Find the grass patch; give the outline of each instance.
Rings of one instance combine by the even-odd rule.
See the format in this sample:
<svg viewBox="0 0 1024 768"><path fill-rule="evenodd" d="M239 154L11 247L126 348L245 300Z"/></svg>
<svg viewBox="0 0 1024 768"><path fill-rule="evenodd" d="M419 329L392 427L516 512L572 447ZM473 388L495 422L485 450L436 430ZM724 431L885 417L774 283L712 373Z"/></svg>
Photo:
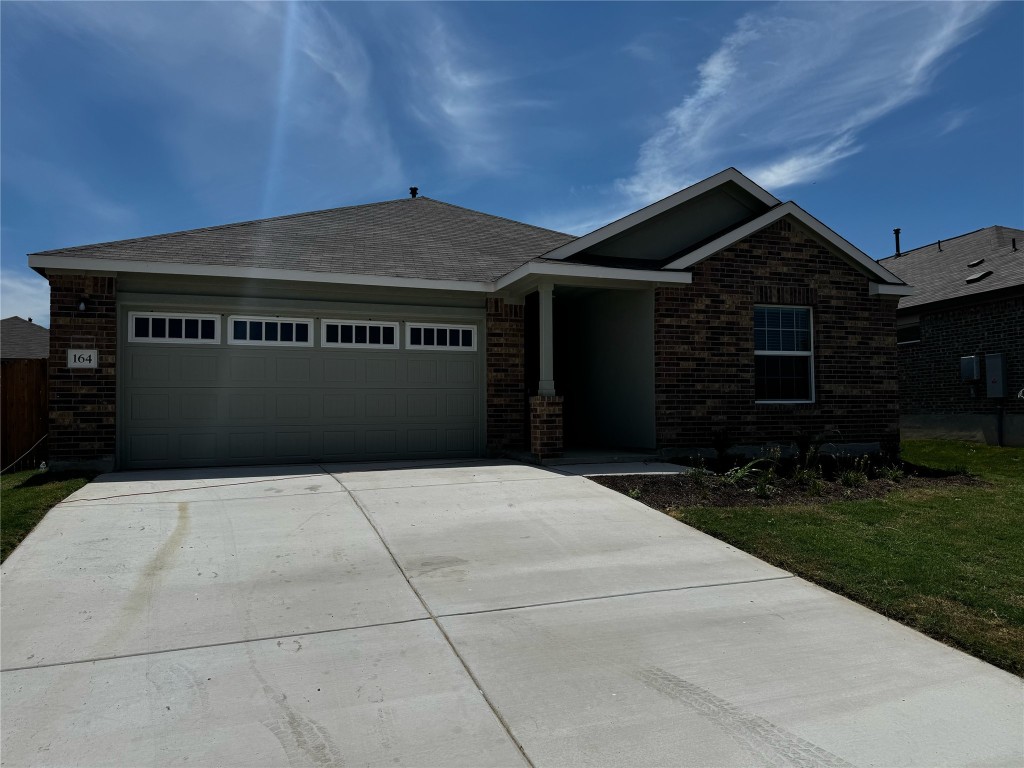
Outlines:
<svg viewBox="0 0 1024 768"><path fill-rule="evenodd" d="M674 517L754 555L855 600L875 610L1015 674L1024 675L1024 511L1024 449L1003 448L951 441L906 441L902 447L902 459L921 468L970 472L978 480L957 483L953 477L927 484L922 478L893 482L875 498L824 499L819 503L787 503L766 506L753 497L746 505L716 506L713 491L705 502L673 505L662 501L657 505Z"/></svg>
<svg viewBox="0 0 1024 768"><path fill-rule="evenodd" d="M9 555L51 508L75 491L87 484L96 475L87 473L59 473L32 470L0 476L0 562L6 560Z"/></svg>

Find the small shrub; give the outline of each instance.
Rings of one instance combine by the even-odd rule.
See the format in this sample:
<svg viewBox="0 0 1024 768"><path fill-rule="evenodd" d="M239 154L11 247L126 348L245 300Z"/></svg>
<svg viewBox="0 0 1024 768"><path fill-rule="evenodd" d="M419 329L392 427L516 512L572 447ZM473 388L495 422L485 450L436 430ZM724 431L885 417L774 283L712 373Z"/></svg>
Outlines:
<svg viewBox="0 0 1024 768"><path fill-rule="evenodd" d="M639 499L641 495L641 492L639 488L634 488L629 490L628 496L633 499Z"/></svg>
<svg viewBox="0 0 1024 768"><path fill-rule="evenodd" d="M756 467L758 464L762 463L763 459L754 459L745 465L733 468L724 473L723 480L732 485L737 485L743 481L758 474L762 471Z"/></svg>
<svg viewBox="0 0 1024 768"><path fill-rule="evenodd" d="M824 483L820 476L811 477L807 484L807 492L809 495L817 497L823 495L824 491Z"/></svg>
<svg viewBox="0 0 1024 768"><path fill-rule="evenodd" d="M768 499L778 489L771 483L774 479L774 473L771 469L759 475L753 491L757 497L763 499Z"/></svg>
<svg viewBox="0 0 1024 768"><path fill-rule="evenodd" d="M890 482L897 483L901 481L905 476L904 471L900 467L893 465L886 466L883 466L878 469L878 476L882 479Z"/></svg>
<svg viewBox="0 0 1024 768"><path fill-rule="evenodd" d="M866 484L868 480L867 474L862 469L856 468L844 470L840 473L839 478L840 484L848 488L860 487Z"/></svg>
<svg viewBox="0 0 1024 768"><path fill-rule="evenodd" d="M813 483L817 482L820 489L821 475L821 471L819 467L815 466L803 466L796 469L793 476L794 482L803 487L810 487Z"/></svg>
<svg viewBox="0 0 1024 768"><path fill-rule="evenodd" d="M711 481L715 476L714 473L704 467L703 459L701 459L696 467L693 467L688 474L694 487L699 490L704 490L710 485Z"/></svg>

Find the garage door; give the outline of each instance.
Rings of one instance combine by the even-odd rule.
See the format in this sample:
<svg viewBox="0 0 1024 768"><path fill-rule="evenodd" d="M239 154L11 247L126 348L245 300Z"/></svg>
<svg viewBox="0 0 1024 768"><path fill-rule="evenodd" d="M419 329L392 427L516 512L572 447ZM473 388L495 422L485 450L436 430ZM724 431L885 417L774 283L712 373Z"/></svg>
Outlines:
<svg viewBox="0 0 1024 768"><path fill-rule="evenodd" d="M362 321L341 319L124 311L121 353L119 455L122 468L201 466L440 457L471 457L481 455L484 441L484 370L478 324L472 323Z"/></svg>

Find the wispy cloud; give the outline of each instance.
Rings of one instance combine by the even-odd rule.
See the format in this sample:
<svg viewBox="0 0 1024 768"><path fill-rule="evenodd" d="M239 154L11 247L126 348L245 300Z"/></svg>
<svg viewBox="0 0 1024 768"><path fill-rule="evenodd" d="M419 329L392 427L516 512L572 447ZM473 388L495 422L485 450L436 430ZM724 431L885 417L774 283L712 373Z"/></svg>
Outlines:
<svg viewBox="0 0 1024 768"><path fill-rule="evenodd" d="M363 196L378 188L393 187L401 174L401 164L374 88L374 65L359 37L342 20L348 7L327 8L313 3L201 3L135 4L82 3L57 5L31 4L31 12L66 34L102 43L104 54L111 58L121 102L154 106L164 118L159 132L175 160L170 166L182 175L182 183L202 198L217 216L226 197L237 206L246 197L266 209L318 204L317 192L330 204L343 203L346 192Z"/></svg>
<svg viewBox="0 0 1024 768"><path fill-rule="evenodd" d="M31 273L19 274L4 269L0 274L0 317L20 316L25 319L31 318L34 322L45 327L49 327L49 286L46 280L39 276L32 276Z"/></svg>
<svg viewBox="0 0 1024 768"><path fill-rule="evenodd" d="M642 145L633 175L618 181L619 190L634 204L653 201L729 165L737 165L769 188L779 189L820 178L844 159L860 151L862 129L925 94L950 52L971 35L989 6L982 3L877 4L857 3L796 3L745 15L700 66L696 85L680 104L664 116L662 127Z"/></svg>
<svg viewBox="0 0 1024 768"><path fill-rule="evenodd" d="M505 127L511 112L543 106L542 102L522 98L508 87L510 77L490 67L482 53L473 47L451 18L433 10L420 9L416 17L418 33L410 37L415 42L411 51L402 52L410 87L410 109L413 115L460 170L488 174L501 174L514 165L514 145Z"/></svg>
<svg viewBox="0 0 1024 768"><path fill-rule="evenodd" d="M955 109L947 112L941 117L940 124L939 135L943 136L958 130L970 121L974 110L972 109Z"/></svg>

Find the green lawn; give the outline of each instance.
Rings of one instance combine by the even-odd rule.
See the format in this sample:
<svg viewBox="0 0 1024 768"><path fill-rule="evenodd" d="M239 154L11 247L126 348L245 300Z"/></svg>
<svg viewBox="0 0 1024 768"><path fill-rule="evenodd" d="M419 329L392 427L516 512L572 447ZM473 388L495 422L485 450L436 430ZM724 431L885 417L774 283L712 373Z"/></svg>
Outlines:
<svg viewBox="0 0 1024 768"><path fill-rule="evenodd" d="M669 511L672 516L772 563L855 600L931 636L1017 674L1024 675L1024 450L949 441L906 441L902 447L903 459L921 466L968 471L988 481L985 485L923 490L898 489L881 499L761 508L692 507Z"/></svg>
<svg viewBox="0 0 1024 768"><path fill-rule="evenodd" d="M82 473L56 473L32 470L0 476L0 562L6 559L13 550L28 534L42 518L48 510L72 493L85 485L95 475Z"/></svg>

